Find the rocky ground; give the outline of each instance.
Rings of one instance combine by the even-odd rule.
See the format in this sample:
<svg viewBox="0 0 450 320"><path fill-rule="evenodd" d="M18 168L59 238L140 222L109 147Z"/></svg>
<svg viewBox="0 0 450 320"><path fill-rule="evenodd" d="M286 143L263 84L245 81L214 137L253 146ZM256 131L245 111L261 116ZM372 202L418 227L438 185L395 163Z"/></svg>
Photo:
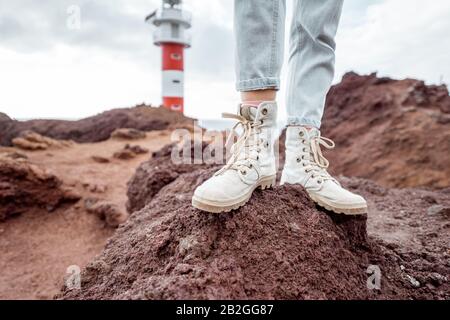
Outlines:
<svg viewBox="0 0 450 320"><path fill-rule="evenodd" d="M108 242L103 253L87 266L82 274L82 290L64 290L60 297L68 299L450 299L450 264L448 247L450 199L450 189L437 192L418 189L386 189L366 180L351 178L340 178L349 188L364 195L369 200L370 216L352 217L333 214L316 207L310 200L301 186L280 186L268 191L257 191L245 207L228 214L207 214L193 208L190 203L193 190L217 169L192 164L188 171L185 164L179 168L170 161L170 151L155 153L152 159L141 164L129 185L129 190L141 189L142 193L129 197L129 207L140 208L132 214L127 223L120 227ZM367 289L368 269L379 267L381 272L381 289ZM159 183L148 183L148 176L157 176Z"/></svg>
<svg viewBox="0 0 450 320"><path fill-rule="evenodd" d="M63 183L58 177L46 170L28 161L25 155L16 152L0 154L0 221L4 221L13 216L24 213L32 208L34 209L41 208L51 212L64 203L75 202L79 200L80 196L76 193L68 189L64 189L62 185Z"/></svg>
<svg viewBox="0 0 450 320"><path fill-rule="evenodd" d="M0 112L0 163L0 299L11 298L51 299L55 294L63 299L209 298L348 299L449 299L450 253L448 245L450 238L450 99L445 86L426 86L420 81L409 79L401 81L349 73L329 92L322 134L335 140L338 148L325 154L332 164L331 169L345 186L365 197L370 205L368 217L346 217L327 212L314 205L299 186L279 186L265 192L257 191L247 206L229 214L209 215L191 208L190 201L193 190L219 167L214 164L175 164L170 160L174 145L169 145L171 128L192 127L192 121L167 110L143 106L109 111L94 117L72 122L47 120L15 121ZM62 284L70 265L82 267L82 290L70 290ZM280 142L280 167L283 163L283 136ZM379 289L374 279L379 270L381 278ZM207 143L196 142L201 151Z"/></svg>
<svg viewBox="0 0 450 320"><path fill-rule="evenodd" d="M0 261L0 299L50 299L57 293L63 282L68 267L72 265L83 267L101 251L108 238L113 234L116 226L126 220L128 216L125 205L126 201L127 182L140 162L148 158L148 153L142 153L143 149L151 152L170 142L170 131L147 132L143 137L132 139L125 137L113 138L102 142L77 144L73 142L68 145L55 140L42 150L34 147L52 140L33 137L24 144L32 149L0 147L0 221ZM139 153L130 152L125 160L113 156L129 148L136 150L136 146L140 146Z"/></svg>

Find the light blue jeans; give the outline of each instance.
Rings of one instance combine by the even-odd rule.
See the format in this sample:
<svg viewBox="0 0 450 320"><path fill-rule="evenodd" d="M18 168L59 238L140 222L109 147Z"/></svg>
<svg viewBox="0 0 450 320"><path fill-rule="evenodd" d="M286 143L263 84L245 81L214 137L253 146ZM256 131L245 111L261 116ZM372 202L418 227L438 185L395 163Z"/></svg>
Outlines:
<svg viewBox="0 0 450 320"><path fill-rule="evenodd" d="M310 125L320 128L326 96L334 76L335 48L335 37L344 0L294 0L294 12L290 30L289 71L287 89L287 112L289 125ZM236 87L238 91L248 91L266 89L273 89L278 90L280 86L280 72L283 61L284 51L284 38L286 7L285 0L235 0L235 17L234 21L236 45L236 74L237 80Z"/></svg>

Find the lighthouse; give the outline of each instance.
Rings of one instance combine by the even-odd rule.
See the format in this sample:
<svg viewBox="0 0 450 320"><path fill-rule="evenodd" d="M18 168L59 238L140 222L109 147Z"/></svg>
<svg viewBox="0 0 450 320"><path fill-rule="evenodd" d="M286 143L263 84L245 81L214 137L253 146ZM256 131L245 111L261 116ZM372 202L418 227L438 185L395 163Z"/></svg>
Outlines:
<svg viewBox="0 0 450 320"><path fill-rule="evenodd" d="M155 45L161 47L162 55L162 102L163 106L175 111L184 112L184 49L190 47L190 35L185 31L191 27L191 13L182 9L182 0L163 0L161 7L146 17L146 21L154 26L153 41Z"/></svg>

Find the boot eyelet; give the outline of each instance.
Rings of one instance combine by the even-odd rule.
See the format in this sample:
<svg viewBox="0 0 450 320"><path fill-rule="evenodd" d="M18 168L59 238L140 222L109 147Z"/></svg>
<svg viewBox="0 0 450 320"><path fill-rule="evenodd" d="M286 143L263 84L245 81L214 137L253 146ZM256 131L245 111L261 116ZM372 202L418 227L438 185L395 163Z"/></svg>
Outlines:
<svg viewBox="0 0 450 320"><path fill-rule="evenodd" d="M267 148L269 148L269 143L267 141L265 144L266 149Z"/></svg>
<svg viewBox="0 0 450 320"><path fill-rule="evenodd" d="M264 123L264 121L262 120L260 120L260 125L263 125Z"/></svg>
<svg viewBox="0 0 450 320"><path fill-rule="evenodd" d="M298 158L296 160L298 163L302 161L300 160L302 159Z"/></svg>
<svg viewBox="0 0 450 320"><path fill-rule="evenodd" d="M299 134L300 137L303 137L304 136L304 132L302 131L300 131Z"/></svg>
<svg viewBox="0 0 450 320"><path fill-rule="evenodd" d="M241 172L242 175L246 175L247 172L244 170L242 171Z"/></svg>
<svg viewBox="0 0 450 320"><path fill-rule="evenodd" d="M320 184L322 183L322 180L317 180L317 183Z"/></svg>
<svg viewBox="0 0 450 320"><path fill-rule="evenodd" d="M267 115L268 111L265 107L263 110L262 108L262 113L263 115Z"/></svg>
<svg viewBox="0 0 450 320"><path fill-rule="evenodd" d="M251 163L249 166L250 169L254 167L253 166Z"/></svg>
<svg viewBox="0 0 450 320"><path fill-rule="evenodd" d="M302 164L304 168L307 164L305 163L307 162L304 162Z"/></svg>
<svg viewBox="0 0 450 320"><path fill-rule="evenodd" d="M307 148L305 146L303 149L303 152L307 152Z"/></svg>
<svg viewBox="0 0 450 320"><path fill-rule="evenodd" d="M305 138L304 140L303 138L301 141L302 144L305 144L306 142Z"/></svg>
<svg viewBox="0 0 450 320"><path fill-rule="evenodd" d="M256 160L259 160L259 154L256 158Z"/></svg>
<svg viewBox="0 0 450 320"><path fill-rule="evenodd" d="M306 160L304 155L302 155L301 158L302 160Z"/></svg>

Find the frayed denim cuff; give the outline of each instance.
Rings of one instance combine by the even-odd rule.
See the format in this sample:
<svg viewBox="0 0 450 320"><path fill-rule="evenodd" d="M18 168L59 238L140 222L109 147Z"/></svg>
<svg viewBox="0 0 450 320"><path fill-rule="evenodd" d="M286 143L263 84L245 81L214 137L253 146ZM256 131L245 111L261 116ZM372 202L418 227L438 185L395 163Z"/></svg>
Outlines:
<svg viewBox="0 0 450 320"><path fill-rule="evenodd" d="M298 126L312 126L317 128L320 129L321 123L322 122L317 120L304 118L296 117L288 117L287 124L287 125Z"/></svg>
<svg viewBox="0 0 450 320"><path fill-rule="evenodd" d="M263 77L265 78L260 78L244 80L238 81L236 84L236 89L241 92L267 89L279 90L280 85L280 81L279 78L271 77Z"/></svg>

